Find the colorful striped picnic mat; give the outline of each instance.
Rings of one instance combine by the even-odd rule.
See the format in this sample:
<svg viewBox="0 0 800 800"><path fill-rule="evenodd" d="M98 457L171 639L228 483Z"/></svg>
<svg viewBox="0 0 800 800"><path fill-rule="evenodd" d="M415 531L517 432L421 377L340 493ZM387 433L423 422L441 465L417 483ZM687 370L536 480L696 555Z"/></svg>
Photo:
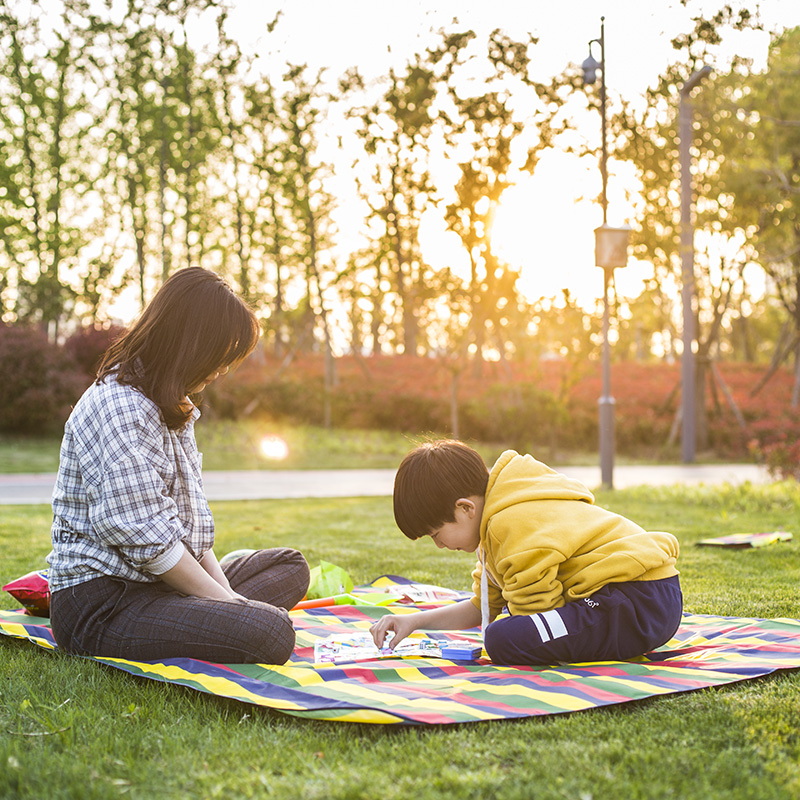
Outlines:
<svg viewBox="0 0 800 800"><path fill-rule="evenodd" d="M454 661L431 657L384 657L352 663L314 663L314 642L338 634L345 636L367 631L373 620L385 613L403 613L462 596L442 589L439 597L403 578L385 576L367 587L357 587L368 595L377 587L396 587L417 601L413 606L336 605L292 611L298 643L291 661L284 666L221 664L178 658L154 663L95 657L98 662L143 677L172 683L305 718L379 724L435 724L462 723L565 713L753 679L779 670L800 669L800 620L739 618L687 614L674 639L646 657L626 662L599 662L538 668L497 666L484 658L473 661ZM55 649L48 620L17 612L1 611L0 633L27 640L47 649ZM434 634L440 640L479 640L478 632Z"/></svg>

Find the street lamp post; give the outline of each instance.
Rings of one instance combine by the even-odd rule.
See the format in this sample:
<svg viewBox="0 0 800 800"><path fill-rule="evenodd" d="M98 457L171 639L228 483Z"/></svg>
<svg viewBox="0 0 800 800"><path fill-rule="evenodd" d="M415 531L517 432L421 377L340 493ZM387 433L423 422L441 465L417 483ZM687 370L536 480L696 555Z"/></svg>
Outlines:
<svg viewBox="0 0 800 800"><path fill-rule="evenodd" d="M594 84L597 78L597 70L601 72L600 99L601 125L601 164L602 186L601 200L603 215L603 226L607 225L607 162L606 105L606 75L604 29L604 17L601 17L601 31L599 39L593 39L589 41L589 55L582 64L584 86ZM601 61L597 62L592 53L592 46L595 42L600 45Z"/></svg>
<svg viewBox="0 0 800 800"><path fill-rule="evenodd" d="M695 365L694 361L693 344L695 338L694 291L694 250L693 243L694 233L691 216L692 202L691 158L690 151L692 136L692 111L690 93L712 70L708 65L692 74L680 90L679 123L681 202L680 246L682 281L681 293L683 326L682 337L682 401L681 405L682 459L685 464L695 460L696 440Z"/></svg>
<svg viewBox="0 0 800 800"><path fill-rule="evenodd" d="M599 441L601 476L602 486L609 489L613 488L614 451L615 447L614 412L615 401L611 393L610 348L609 336L610 314L609 288L612 281L614 268L626 266L629 228L614 228L608 225L607 216L607 168L608 152L607 147L605 42L604 37L604 17L601 17L601 27L600 38L589 41L589 55L582 65L584 84L589 85L595 83L598 69L601 75L600 94L601 128L601 164L602 186L601 200L604 224L595 230L595 263L604 270L602 377L602 394L599 400ZM599 43L601 59L598 63L592 54L592 46Z"/></svg>

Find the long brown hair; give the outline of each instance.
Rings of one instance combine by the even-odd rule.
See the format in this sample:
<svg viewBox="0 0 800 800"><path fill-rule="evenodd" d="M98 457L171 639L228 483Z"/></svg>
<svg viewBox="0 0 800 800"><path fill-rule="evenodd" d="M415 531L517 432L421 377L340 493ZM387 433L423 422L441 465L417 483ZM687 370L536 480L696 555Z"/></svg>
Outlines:
<svg viewBox="0 0 800 800"><path fill-rule="evenodd" d="M192 404L186 400L187 393L217 371L241 361L255 348L259 337L259 324L253 312L217 273L198 267L188 267L178 271L168 278L136 321L105 353L98 371L97 383L113 372L120 383L135 386L160 407L164 421L170 429L178 429L187 422L192 412Z"/></svg>

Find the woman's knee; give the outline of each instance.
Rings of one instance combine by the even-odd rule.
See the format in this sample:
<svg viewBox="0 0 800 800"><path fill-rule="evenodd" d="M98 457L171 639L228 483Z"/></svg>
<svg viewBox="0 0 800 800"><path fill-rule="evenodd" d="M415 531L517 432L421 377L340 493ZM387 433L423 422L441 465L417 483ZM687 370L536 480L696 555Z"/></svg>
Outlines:
<svg viewBox="0 0 800 800"><path fill-rule="evenodd" d="M278 569L287 572L299 583L305 583L307 587L310 576L310 569L306 559L300 551L292 548L280 547L258 551L253 557L260 554L262 558L262 568L267 570Z"/></svg>
<svg viewBox="0 0 800 800"><path fill-rule="evenodd" d="M310 571L305 558L299 551L289 548L272 548L259 550L230 562L225 567L225 572L233 589L249 598L287 608L293 607L306 593L309 585Z"/></svg>
<svg viewBox="0 0 800 800"><path fill-rule="evenodd" d="M296 633L285 611L283 615L270 613L268 622L260 628L261 635L255 639L254 660L258 663L263 663L279 665L285 664L291 658L296 642Z"/></svg>
<svg viewBox="0 0 800 800"><path fill-rule="evenodd" d="M295 590L296 598L294 602L299 602L306 594L308 590L310 582L310 569L307 561L300 551L292 549L287 549L286 562L292 569L292 582L296 588Z"/></svg>
<svg viewBox="0 0 800 800"><path fill-rule="evenodd" d="M310 569L306 559L300 551L290 548L277 548L272 551L272 566L274 570L273 575L279 575L283 589L291 598L289 608L306 595L310 581Z"/></svg>
<svg viewBox="0 0 800 800"><path fill-rule="evenodd" d="M287 548L287 561L294 566L295 572L296 580L307 589L310 581L310 569L307 560L301 552L293 549Z"/></svg>

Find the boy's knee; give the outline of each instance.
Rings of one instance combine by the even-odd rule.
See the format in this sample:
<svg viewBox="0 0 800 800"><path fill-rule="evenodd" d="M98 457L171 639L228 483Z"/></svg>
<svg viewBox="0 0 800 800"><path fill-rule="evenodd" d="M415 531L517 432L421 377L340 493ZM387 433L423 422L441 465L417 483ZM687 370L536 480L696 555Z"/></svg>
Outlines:
<svg viewBox="0 0 800 800"><path fill-rule="evenodd" d="M490 658L495 664L540 666L554 663L554 656L552 652L552 642L543 642L530 616L526 615L514 615L499 619L487 626L484 635L484 646Z"/></svg>
<svg viewBox="0 0 800 800"><path fill-rule="evenodd" d="M491 661L496 664L508 664L513 663L510 645L510 641L505 629L507 626L502 623L507 620L499 620L488 625L484 632L484 647Z"/></svg>

